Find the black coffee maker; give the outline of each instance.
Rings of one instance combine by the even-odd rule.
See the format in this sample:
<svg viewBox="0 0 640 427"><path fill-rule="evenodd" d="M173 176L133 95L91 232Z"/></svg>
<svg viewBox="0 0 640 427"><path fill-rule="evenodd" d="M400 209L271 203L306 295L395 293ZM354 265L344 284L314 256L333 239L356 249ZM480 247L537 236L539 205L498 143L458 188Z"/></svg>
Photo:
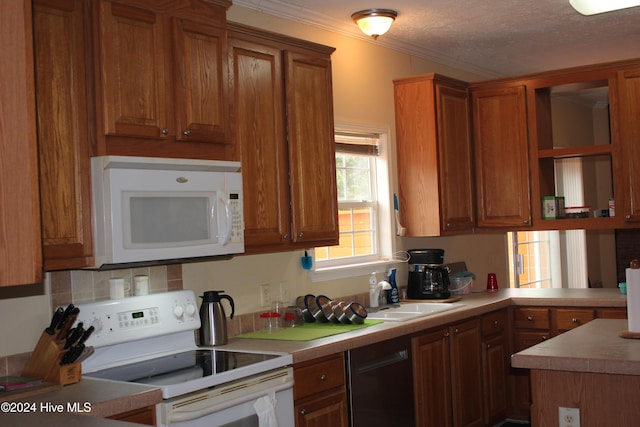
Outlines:
<svg viewBox="0 0 640 427"><path fill-rule="evenodd" d="M409 268L407 294L408 299L446 299L450 297L450 292L448 289L450 282L447 268L444 264L444 249L416 249L414 250L409 250Z"/></svg>

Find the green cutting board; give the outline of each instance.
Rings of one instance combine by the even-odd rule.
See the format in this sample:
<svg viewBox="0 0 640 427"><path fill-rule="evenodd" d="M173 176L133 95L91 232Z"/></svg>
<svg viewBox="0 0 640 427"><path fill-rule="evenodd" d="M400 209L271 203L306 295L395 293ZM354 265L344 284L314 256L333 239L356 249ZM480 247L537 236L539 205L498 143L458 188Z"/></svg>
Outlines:
<svg viewBox="0 0 640 427"><path fill-rule="evenodd" d="M369 320L365 319L364 324L351 324L319 323L304 323L303 325L295 327L283 328L271 333L262 331L257 331L236 335L236 338L281 340L290 341L307 341L315 339L339 334L364 328L381 323L381 320Z"/></svg>

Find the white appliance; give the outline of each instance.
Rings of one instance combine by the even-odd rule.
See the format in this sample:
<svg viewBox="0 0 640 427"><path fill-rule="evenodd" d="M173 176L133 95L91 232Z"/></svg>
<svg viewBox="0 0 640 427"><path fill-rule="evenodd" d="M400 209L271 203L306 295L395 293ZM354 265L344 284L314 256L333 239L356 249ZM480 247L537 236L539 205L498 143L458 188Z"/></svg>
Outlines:
<svg viewBox="0 0 640 427"><path fill-rule="evenodd" d="M120 269L125 264L152 263L165 263L169 260L227 255L244 252L244 228L242 194L242 179L239 162L120 156L100 156L91 159L95 258L97 267L106 267L116 263Z"/></svg>
<svg viewBox="0 0 640 427"><path fill-rule="evenodd" d="M294 426L293 389L292 356L286 353L228 350L221 347L197 347L194 332L201 326L194 291L182 290L79 305L80 311L78 322L83 322L84 328L94 325L95 331L84 344L95 348L94 354L82 362L83 376L100 380L141 383L161 388L164 400L155 407L159 426L184 427L217 426L260 426L271 425L263 418L273 416L280 427Z"/></svg>

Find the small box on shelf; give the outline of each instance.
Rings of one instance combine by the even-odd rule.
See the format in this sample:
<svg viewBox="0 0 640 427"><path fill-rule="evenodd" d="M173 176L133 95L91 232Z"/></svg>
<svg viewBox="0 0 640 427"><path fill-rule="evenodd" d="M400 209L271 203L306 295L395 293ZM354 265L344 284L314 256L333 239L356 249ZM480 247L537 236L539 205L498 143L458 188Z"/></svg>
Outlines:
<svg viewBox="0 0 640 427"><path fill-rule="evenodd" d="M564 197L560 196L543 196L542 201L542 219L547 220L565 218L565 201Z"/></svg>

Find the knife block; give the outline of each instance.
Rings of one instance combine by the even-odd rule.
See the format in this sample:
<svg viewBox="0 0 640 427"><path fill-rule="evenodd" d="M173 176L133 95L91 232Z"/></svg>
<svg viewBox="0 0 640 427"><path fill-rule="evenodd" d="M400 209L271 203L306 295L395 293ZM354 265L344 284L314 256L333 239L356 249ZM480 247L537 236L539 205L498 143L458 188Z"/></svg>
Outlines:
<svg viewBox="0 0 640 427"><path fill-rule="evenodd" d="M43 332L22 373L25 377L41 379L46 382L64 385L75 383L81 381L81 363L75 363L60 365L60 361L66 352L63 348L64 342L56 341L55 337Z"/></svg>

